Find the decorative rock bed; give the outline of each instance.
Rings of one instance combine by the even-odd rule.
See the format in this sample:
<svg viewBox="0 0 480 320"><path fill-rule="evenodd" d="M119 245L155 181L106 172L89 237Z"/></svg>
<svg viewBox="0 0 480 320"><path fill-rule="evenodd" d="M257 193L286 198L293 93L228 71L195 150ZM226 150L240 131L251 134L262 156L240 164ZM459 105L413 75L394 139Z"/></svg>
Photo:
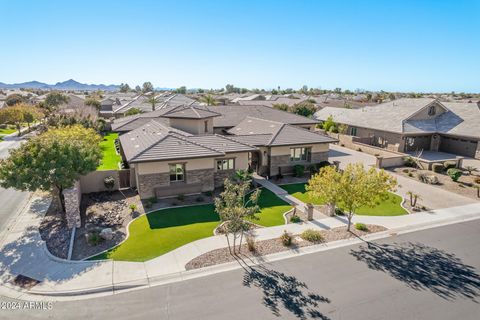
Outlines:
<svg viewBox="0 0 480 320"><path fill-rule="evenodd" d="M374 225L367 225L367 231L356 230L353 225L351 232L347 232L346 227L340 227L329 230L320 230L323 240L319 242L311 242L302 239L298 234L293 237L292 245L287 247L283 245L279 238L260 241L255 243L255 252L249 252L246 242L242 245L241 250L242 257L256 257L289 250L294 250L303 247L350 238L387 230L385 227ZM237 259L232 255L227 247L210 251L195 258L188 262L185 266L186 270L196 269L234 261Z"/></svg>

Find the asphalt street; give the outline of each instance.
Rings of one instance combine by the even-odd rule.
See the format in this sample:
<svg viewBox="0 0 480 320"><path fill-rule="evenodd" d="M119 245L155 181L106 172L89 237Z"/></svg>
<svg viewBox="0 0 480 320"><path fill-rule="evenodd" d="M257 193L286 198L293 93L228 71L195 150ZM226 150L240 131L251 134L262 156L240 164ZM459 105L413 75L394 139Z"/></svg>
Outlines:
<svg viewBox="0 0 480 320"><path fill-rule="evenodd" d="M480 319L480 220L468 222L420 231L372 242L297 257L276 262L259 267L241 269L172 284L92 299L67 302L54 302L51 310L0 310L0 319L279 319L429 319ZM13 301L2 297L1 301Z"/></svg>
<svg viewBox="0 0 480 320"><path fill-rule="evenodd" d="M0 234L8 223L12 217L16 215L19 209L23 208L28 198L29 194L28 192L23 192L12 189L5 189L0 187ZM22 140L16 137L5 137L5 141L0 142L0 159L7 157L10 149L15 148L19 146Z"/></svg>

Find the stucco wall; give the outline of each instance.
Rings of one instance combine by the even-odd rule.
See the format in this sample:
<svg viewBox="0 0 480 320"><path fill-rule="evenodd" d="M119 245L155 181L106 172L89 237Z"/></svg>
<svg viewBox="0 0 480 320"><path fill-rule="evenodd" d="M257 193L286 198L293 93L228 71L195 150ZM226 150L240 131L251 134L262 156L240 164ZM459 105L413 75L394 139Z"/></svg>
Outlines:
<svg viewBox="0 0 480 320"><path fill-rule="evenodd" d="M435 106L435 113L434 115L430 115L428 114L430 107L430 106L427 106L423 108L417 113L410 117L409 120L425 120L434 118L447 111L444 108L439 105L434 103L431 106Z"/></svg>
<svg viewBox="0 0 480 320"><path fill-rule="evenodd" d="M119 190L119 175L117 170L103 170L101 171L94 171L84 176L80 176L80 183L81 189L84 194L95 192L108 191L104 184L104 179L109 176L113 176L115 180L114 188L112 190Z"/></svg>
<svg viewBox="0 0 480 320"><path fill-rule="evenodd" d="M169 121L171 127L188 132L192 134L200 135L203 134L213 134L213 118L205 119L184 119L170 118ZM209 132L205 133L205 121L207 121L208 127L208 131Z"/></svg>
<svg viewBox="0 0 480 320"><path fill-rule="evenodd" d="M303 145L287 146L271 147L270 150L270 155L273 156L287 155L290 156L290 149L293 148L310 147L312 152L312 153L321 152L328 152L329 148L329 143L325 143L323 144Z"/></svg>

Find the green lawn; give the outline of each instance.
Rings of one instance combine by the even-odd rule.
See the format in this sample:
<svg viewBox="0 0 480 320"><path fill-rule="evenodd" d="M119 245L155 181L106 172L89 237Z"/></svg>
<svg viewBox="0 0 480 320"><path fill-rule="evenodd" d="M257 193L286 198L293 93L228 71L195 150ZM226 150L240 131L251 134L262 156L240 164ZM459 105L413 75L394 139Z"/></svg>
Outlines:
<svg viewBox="0 0 480 320"><path fill-rule="evenodd" d="M260 212L256 214L257 219L251 219L249 220L259 225L267 227L281 225L285 223L283 216L284 213L292 208L288 203L279 198L273 193L269 189L262 188L261 194L258 203L260 207Z"/></svg>
<svg viewBox="0 0 480 320"><path fill-rule="evenodd" d="M119 246L105 253L98 255L90 260L105 259L110 259L122 261L136 261L141 262L146 261L164 254L186 244L196 240L212 236L214 230L220 223L219 216L215 213L213 204L164 209L139 217L132 222L129 227L129 238Z"/></svg>
<svg viewBox="0 0 480 320"><path fill-rule="evenodd" d="M361 207L356 214L360 215L381 216L391 216L404 215L409 213L402 207L401 208L402 197L393 193L389 193L389 197L387 200L379 202L379 204L372 208L368 207ZM280 187L287 191L290 194L303 202L310 202L316 205L320 205L324 204L323 199L319 198L312 198L310 194L305 191L305 184L303 183L296 184L282 185Z"/></svg>
<svg viewBox="0 0 480 320"><path fill-rule="evenodd" d="M9 127L2 129L0 127L0 135L5 135L13 133L17 131L14 127L9 126Z"/></svg>
<svg viewBox="0 0 480 320"><path fill-rule="evenodd" d="M117 163L121 162L121 157L116 151L114 142L118 137L118 133L107 133L104 137L103 141L99 144L102 150L103 156L101 163L97 170L114 170L119 168Z"/></svg>
<svg viewBox="0 0 480 320"><path fill-rule="evenodd" d="M117 247L94 257L89 260L108 259L123 261L136 261L141 262L149 260L171 251L193 241L212 236L214 230L220 223L219 215L214 211L214 204L206 204L183 207L163 209L141 216L133 221L129 226L129 235L126 241ZM266 189L262 189L259 204L262 210L257 215L260 219L251 221L263 226L272 226L284 224L283 214L292 207Z"/></svg>

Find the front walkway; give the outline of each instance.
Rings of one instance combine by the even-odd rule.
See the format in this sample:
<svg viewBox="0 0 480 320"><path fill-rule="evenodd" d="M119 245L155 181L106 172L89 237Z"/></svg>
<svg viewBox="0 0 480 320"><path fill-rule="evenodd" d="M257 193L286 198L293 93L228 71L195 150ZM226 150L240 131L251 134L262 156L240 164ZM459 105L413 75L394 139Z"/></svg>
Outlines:
<svg viewBox="0 0 480 320"><path fill-rule="evenodd" d="M306 204L295 197L287 193L287 191L275 184L261 176L255 173L254 172L253 177L254 182L271 191L277 195L280 198L286 202L304 212L306 212ZM313 214L315 219L323 219L328 217L323 214L316 208L314 208L314 212Z"/></svg>
<svg viewBox="0 0 480 320"><path fill-rule="evenodd" d="M41 281L27 293L64 296L101 292L113 293L118 290L142 286L149 286L173 278L180 280L196 275L212 273L212 269L185 271L185 264L194 258L209 251L227 246L225 236L215 236L195 241L154 259L144 262L106 261L68 261L56 258L50 255L38 231L39 224L48 207L50 200L35 196L29 204L0 246L0 282L3 287L0 293L19 299L23 293L10 282L19 274ZM428 225L444 221L480 218L480 203L472 205L395 217L385 217L355 216L352 221L381 225L391 229ZM255 230L257 241L278 238L285 230L293 234L298 234L307 229L328 229L345 225L345 218L329 217L298 224L291 224ZM282 253L285 257L299 254L293 251ZM334 243L326 245L320 245L322 250ZM308 250L316 250L312 247Z"/></svg>

